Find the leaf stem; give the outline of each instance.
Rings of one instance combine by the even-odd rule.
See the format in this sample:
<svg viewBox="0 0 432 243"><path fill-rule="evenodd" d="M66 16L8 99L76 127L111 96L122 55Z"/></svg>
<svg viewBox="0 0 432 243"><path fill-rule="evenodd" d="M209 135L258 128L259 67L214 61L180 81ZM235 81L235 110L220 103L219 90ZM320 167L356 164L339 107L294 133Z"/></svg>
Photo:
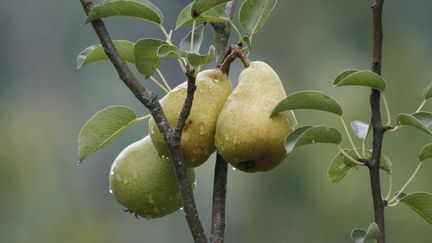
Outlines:
<svg viewBox="0 0 432 243"><path fill-rule="evenodd" d="M392 175L390 173L389 178L389 187L388 192L385 198L386 202L387 201L390 199L392 191L392 187L393 183L392 179Z"/></svg>
<svg viewBox="0 0 432 243"><path fill-rule="evenodd" d="M341 153L349 159L355 164L357 165L364 166L364 163L362 163L358 161L351 156L346 152L345 152L343 148L341 148L338 144L337 146Z"/></svg>
<svg viewBox="0 0 432 243"><path fill-rule="evenodd" d="M359 158L361 158L362 157L357 150L357 149L353 141L351 136L344 119L342 115L341 117L341 122L343 126L349 140L354 151Z"/></svg>
<svg viewBox="0 0 432 243"><path fill-rule="evenodd" d="M241 33L237 27L231 19L229 22L229 23L233 29L234 29L237 34L238 42L241 42L242 38L243 40Z"/></svg>
<svg viewBox="0 0 432 243"><path fill-rule="evenodd" d="M417 109L416 112L422 111L421 110L424 106L426 104L427 100L426 99L424 100L423 101Z"/></svg>
<svg viewBox="0 0 432 243"><path fill-rule="evenodd" d="M170 91L156 79L152 76L150 76L150 79L159 87L164 91L166 92L164 93L168 93Z"/></svg>
<svg viewBox="0 0 432 243"><path fill-rule="evenodd" d="M398 192L393 198L388 201L388 203L391 203L395 201L403 192L406 188L412 181L413 180L420 169L423 162L419 162L415 170L408 180Z"/></svg>
<svg viewBox="0 0 432 243"><path fill-rule="evenodd" d="M136 118L135 121L138 122L144 121L150 118L151 116L151 114L148 114L142 117Z"/></svg>
<svg viewBox="0 0 432 243"><path fill-rule="evenodd" d="M170 91L172 90L168 83L163 74L158 67L156 70L158 74L162 80L166 88Z"/></svg>
<svg viewBox="0 0 432 243"><path fill-rule="evenodd" d="M166 42L171 45L174 45L171 40L170 36L162 24L160 24L159 27L166 39ZM186 73L187 71L186 67L185 66L186 61L185 61L183 57L181 60L177 60L183 73Z"/></svg>
<svg viewBox="0 0 432 243"><path fill-rule="evenodd" d="M194 19L192 24L191 37L190 47L189 52L192 52L193 48L194 40L195 30L196 24L196 20Z"/></svg>
<svg viewBox="0 0 432 243"><path fill-rule="evenodd" d="M382 93L383 103L384 104L387 116L387 124L386 124L387 126L391 125L391 115L387 101L384 92Z"/></svg>

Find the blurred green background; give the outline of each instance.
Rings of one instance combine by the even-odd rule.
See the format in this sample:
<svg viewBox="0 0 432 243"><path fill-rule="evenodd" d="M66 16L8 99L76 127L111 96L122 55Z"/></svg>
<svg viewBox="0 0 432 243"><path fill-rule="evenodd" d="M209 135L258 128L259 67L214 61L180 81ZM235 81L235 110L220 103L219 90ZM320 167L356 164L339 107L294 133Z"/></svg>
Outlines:
<svg viewBox="0 0 432 243"><path fill-rule="evenodd" d="M94 63L76 71L76 57L82 49L99 41L89 25L83 26L84 14L78 0L70 1L5 1L0 4L0 132L1 136L0 157L0 242L155 242L192 242L191 237L181 211L157 220L136 219L124 211L108 192L108 174L111 163L122 148L144 136L147 132L146 123L135 125L77 167L77 136L80 128L91 115L108 105L119 104L132 107L141 115L148 113L121 82L112 66L107 62ZM373 219L368 172L364 169L353 171L337 185L331 185L326 175L327 165L337 151L334 146L316 145L297 149L279 168L267 173L249 174L230 170L227 204L226 242L350 242L350 230L356 227L367 227ZM369 107L368 100L369 90L361 88L332 89L332 80L340 71L350 68L368 69L371 62L371 1L345 0L322 1L318 0L300 1L286 0L279 2L265 27L254 39L254 51L250 59L267 61L279 74L288 93L308 89L317 89L329 93L343 104L347 120L369 120ZM394 0L385 2L384 21L385 38L384 45L383 74L389 84L386 92L393 118L398 112L413 112L421 101L421 92L432 78L432 1L426 0L410 1ZM383 151L393 160L394 184L396 190L403 184L416 165L417 153L431 138L410 128L405 128L386 135ZM388 242L432 242L432 227L404 205L385 210ZM136 40L144 36L162 37L155 26L142 21L123 18L112 18L105 21L114 39ZM209 230L214 157L197 170L196 200L204 224ZM340 127L337 119L330 114L299 110L297 117L301 125L322 123ZM153 2L163 10L166 20L166 28L173 28L177 14L188 1L159 0ZM426 164L407 191L432 191L431 164ZM174 62L168 61L161 66L173 87L184 79ZM234 66L231 77L234 83L241 67L238 61ZM174 33L177 44L189 28ZM148 88L160 92L156 86L143 80ZM383 191L387 192L387 177L383 176ZM425 109L432 110L432 105L427 105ZM208 37L211 43L212 35L210 30Z"/></svg>

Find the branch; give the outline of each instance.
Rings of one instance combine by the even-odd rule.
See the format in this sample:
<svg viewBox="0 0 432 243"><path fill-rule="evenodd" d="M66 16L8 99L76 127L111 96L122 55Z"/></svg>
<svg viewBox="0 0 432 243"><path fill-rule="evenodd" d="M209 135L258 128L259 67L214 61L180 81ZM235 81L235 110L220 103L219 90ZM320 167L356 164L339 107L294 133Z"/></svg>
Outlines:
<svg viewBox="0 0 432 243"><path fill-rule="evenodd" d="M180 146L181 132L184 126L185 121L190 112L193 95L195 88L195 77L191 78L190 73L187 73L188 79L188 92L183 109L179 118L179 122L174 133L170 127L164 113L158 100L158 96L152 92L146 90L144 86L140 84L128 67L126 63L116 49L110 36L102 20L98 19L91 22L92 25L103 47L106 54L112 62L118 73L120 78L127 86L135 96L144 106L148 108L167 144L174 166L182 197L182 201L186 219L194 239L198 243L207 243L208 241L206 237L200 220L196 208L192 190L187 174L187 170L184 163L182 152ZM80 0L81 3L87 15L89 14L94 5L92 0Z"/></svg>
<svg viewBox="0 0 432 243"><path fill-rule="evenodd" d="M214 186L213 191L212 214L211 234L210 243L224 243L225 227L225 218L226 200L227 184L228 164L218 152L214 172ZM229 23L214 23L213 27L215 31L215 43L217 55L216 59L218 68L223 63L231 52L231 49L227 50L229 37L231 28ZM226 11L232 19L235 8L236 0L227 3L226 7ZM229 67L224 71L228 76L229 72Z"/></svg>
<svg viewBox="0 0 432 243"><path fill-rule="evenodd" d="M382 123L380 108L380 90L372 89L370 97L371 112L372 116L371 121L373 129L372 157L368 165L370 175L370 179L373 201L375 222L378 224L380 233L378 243L385 243L385 230L384 209L385 203L382 198L380 180L380 160L384 134L386 130ZM382 20L382 13L384 0L375 0L372 7L373 17L373 54L372 69L376 74L381 74L382 43L383 39Z"/></svg>

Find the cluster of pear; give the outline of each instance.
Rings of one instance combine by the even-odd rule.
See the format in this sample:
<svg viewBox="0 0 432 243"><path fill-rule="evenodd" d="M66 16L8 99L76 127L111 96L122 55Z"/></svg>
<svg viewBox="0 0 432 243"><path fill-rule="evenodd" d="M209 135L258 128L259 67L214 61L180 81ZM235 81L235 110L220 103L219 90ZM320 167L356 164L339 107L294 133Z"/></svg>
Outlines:
<svg viewBox="0 0 432 243"><path fill-rule="evenodd" d="M294 114L290 111L270 116L273 109L286 95L284 89L278 76L270 66L263 62L253 62L241 72L238 85L232 92L231 82L226 74L217 69L202 71L196 77L196 90L192 107L182 132L181 147L191 183L195 180L193 169L206 161L216 150L234 167L243 171L250 172L267 171L275 167L285 159L284 141L286 136L298 126ZM181 207L181 198L168 148L154 121L151 117L149 123L150 135L139 141L125 148L114 161L110 175L110 186L113 194L117 200L131 212L146 218L152 218L161 217L177 210ZM187 83L185 82L175 88L160 100L161 105L171 128L175 128L187 93Z"/></svg>

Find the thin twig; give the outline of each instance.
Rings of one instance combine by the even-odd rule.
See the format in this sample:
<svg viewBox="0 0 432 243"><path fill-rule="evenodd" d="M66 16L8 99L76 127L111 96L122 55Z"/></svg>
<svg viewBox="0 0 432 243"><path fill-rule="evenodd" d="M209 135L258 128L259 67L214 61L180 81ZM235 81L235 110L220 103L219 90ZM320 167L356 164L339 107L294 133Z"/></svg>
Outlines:
<svg viewBox="0 0 432 243"><path fill-rule="evenodd" d="M212 217L211 232L210 243L223 243L225 234L225 219L226 199L228 167L228 164L218 152L217 155L214 172L214 178L212 210ZM217 64L218 68L231 52L231 49L227 50L229 36L231 28L229 23L214 23L213 25L215 32L215 43L217 55ZM231 19L234 13L236 0L227 3L226 10ZM228 76L229 68L224 71Z"/></svg>
<svg viewBox="0 0 432 243"><path fill-rule="evenodd" d="M372 114L371 124L373 128L373 133L372 156L369 164L368 164L373 201L375 222L378 224L380 233L378 243L385 243L384 207L385 203L382 198L380 179L380 160L384 134L386 130L382 123L380 108L380 90L372 89L370 97L371 112ZM373 17L373 54L372 69L376 74L381 74L382 40L383 42L382 15L384 0L375 0L372 7Z"/></svg>
<svg viewBox="0 0 432 243"><path fill-rule="evenodd" d="M152 92L146 90L142 84L141 85L128 67L123 59L116 49L108 32L102 20L98 19L91 22L92 25L103 47L106 54L112 62L118 73L120 78L127 86L141 103L148 108L165 140L170 151L171 157L174 163L175 172L180 186L185 216L195 242L200 243L208 243L207 239L196 209L193 193L187 175L187 171L184 162L182 152L180 148L180 141L181 135L174 133L169 126L168 122L158 100L158 96ZM181 131L185 120L189 114L190 106L185 106L179 119L179 124L175 131ZM80 0L81 3L87 15L89 14L94 5L92 0ZM188 87L188 93L186 103L192 102L191 100ZM194 88L191 88L193 94Z"/></svg>

